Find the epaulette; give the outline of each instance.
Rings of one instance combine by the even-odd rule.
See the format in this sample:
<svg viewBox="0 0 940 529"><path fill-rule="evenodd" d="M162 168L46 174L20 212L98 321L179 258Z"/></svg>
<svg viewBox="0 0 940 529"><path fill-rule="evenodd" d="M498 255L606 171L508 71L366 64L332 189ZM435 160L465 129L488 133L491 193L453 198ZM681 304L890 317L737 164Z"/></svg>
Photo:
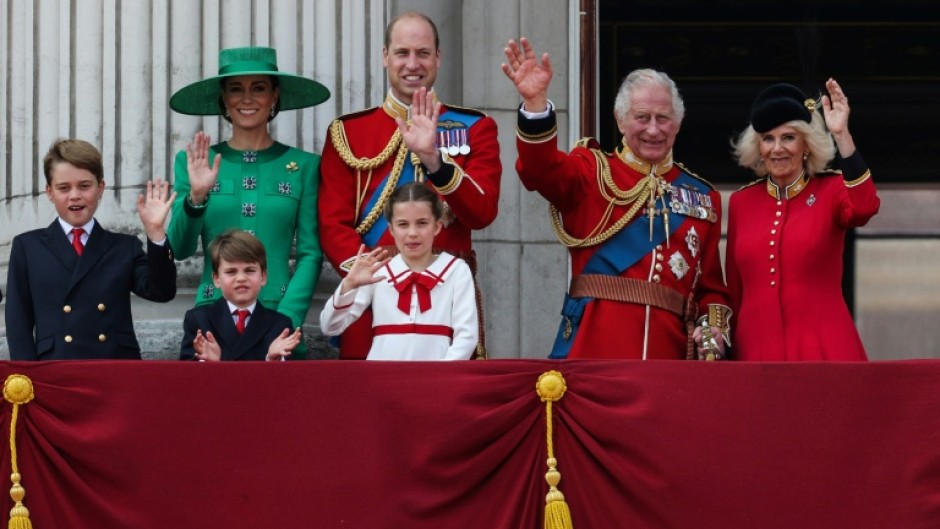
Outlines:
<svg viewBox="0 0 940 529"><path fill-rule="evenodd" d="M689 169L679 162L673 162L678 167L684 172L690 176L704 184L711 189L714 190L716 189L712 183L695 173L689 170Z"/></svg>
<svg viewBox="0 0 940 529"><path fill-rule="evenodd" d="M449 104L442 104L448 110L452 110L482 117L487 117L487 114L477 109L457 106Z"/></svg>
<svg viewBox="0 0 940 529"><path fill-rule="evenodd" d="M590 149L595 149L600 150L600 144L595 138L591 137L583 137L576 141L574 147L578 147Z"/></svg>
<svg viewBox="0 0 940 529"><path fill-rule="evenodd" d="M375 111L376 110L382 107L374 106L376 107L372 107L349 113L336 117L335 120L346 120L361 116Z"/></svg>

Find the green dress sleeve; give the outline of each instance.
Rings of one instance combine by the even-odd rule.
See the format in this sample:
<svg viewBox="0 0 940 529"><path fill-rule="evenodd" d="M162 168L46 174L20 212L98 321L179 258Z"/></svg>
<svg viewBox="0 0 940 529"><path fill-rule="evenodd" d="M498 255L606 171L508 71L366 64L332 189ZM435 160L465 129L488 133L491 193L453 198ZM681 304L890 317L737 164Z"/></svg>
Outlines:
<svg viewBox="0 0 940 529"><path fill-rule="evenodd" d="M300 326L305 320L312 301L312 297L322 268L323 257L319 239L317 213L317 195L319 180L320 156L305 152L304 161L300 169L303 174L302 192L299 207L297 211L295 236L296 238L295 269L284 295L278 306L278 311L288 316L296 327Z"/></svg>
<svg viewBox="0 0 940 529"><path fill-rule="evenodd" d="M174 191L178 194L172 206L171 219L167 231L167 236L177 260L184 260L194 255L197 248L199 236L203 228L203 219L205 208L193 208L188 206L187 201L190 191L190 187L187 165L187 156L185 151L180 151L176 157L174 167Z"/></svg>

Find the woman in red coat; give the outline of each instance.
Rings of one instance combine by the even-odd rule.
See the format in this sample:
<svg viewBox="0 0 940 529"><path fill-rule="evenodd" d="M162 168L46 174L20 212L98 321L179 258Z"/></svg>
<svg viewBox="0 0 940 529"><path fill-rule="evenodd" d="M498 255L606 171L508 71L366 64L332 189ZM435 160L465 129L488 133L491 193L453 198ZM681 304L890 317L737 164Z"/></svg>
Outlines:
<svg viewBox="0 0 940 529"><path fill-rule="evenodd" d="M823 115L816 111L816 103L791 84L774 84L759 94L752 106L749 126L734 143L738 164L753 170L761 179L733 193L728 207L727 280L736 321L732 343L736 357L743 360L781 361L798 360L867 360L867 355L841 292L843 250L846 230L863 225L878 212L880 202L871 176L848 131L849 102L838 83L831 78L825 85L829 94L822 96ZM840 171L825 171L838 149Z"/></svg>

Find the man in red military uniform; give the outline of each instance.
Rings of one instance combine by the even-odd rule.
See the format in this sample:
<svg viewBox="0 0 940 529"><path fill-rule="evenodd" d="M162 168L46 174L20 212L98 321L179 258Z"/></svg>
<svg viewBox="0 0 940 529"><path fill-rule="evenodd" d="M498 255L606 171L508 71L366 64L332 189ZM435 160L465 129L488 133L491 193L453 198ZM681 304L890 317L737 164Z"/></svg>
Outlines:
<svg viewBox="0 0 940 529"><path fill-rule="evenodd" d="M553 72L547 53L537 60L530 43L525 38L508 43L503 71L512 80L523 99L517 132L518 172L526 189L537 191L550 202L553 226L560 241L570 249L572 280L562 312L562 320L551 358L621 358L644 359L721 358L728 335L730 313L718 250L721 208L720 195L710 184L672 161L672 148L684 114L684 105L673 82L667 75L651 70L637 70L628 75L619 91L615 107L616 122L624 138L622 147L613 153L602 152L594 142L581 142L569 154L558 150L556 117L546 94Z"/></svg>
<svg viewBox="0 0 940 529"><path fill-rule="evenodd" d="M435 240L435 247L463 258L475 272L475 260L471 244L471 232L488 226L496 217L500 186L501 167L495 120L475 110L441 105L432 89L441 63L437 28L429 18L420 13L410 12L394 17L386 31L382 58L391 87L382 106L343 116L332 122L322 156L318 211L322 247L327 259L343 275L361 245L394 247L383 213L385 202L394 187L414 180L425 181L437 190L445 204L444 228ZM340 337L340 358L365 358L371 344L371 313L366 313ZM481 346L477 355L485 354Z"/></svg>

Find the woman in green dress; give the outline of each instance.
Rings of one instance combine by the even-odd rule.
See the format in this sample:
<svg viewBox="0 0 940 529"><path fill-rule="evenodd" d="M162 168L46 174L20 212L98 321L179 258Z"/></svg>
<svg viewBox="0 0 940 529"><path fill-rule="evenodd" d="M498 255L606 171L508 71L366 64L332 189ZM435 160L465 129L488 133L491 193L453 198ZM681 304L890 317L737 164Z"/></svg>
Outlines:
<svg viewBox="0 0 940 529"><path fill-rule="evenodd" d="M267 281L258 297L261 303L288 316L297 328L304 323L322 265L316 211L320 156L276 142L269 133L268 124L280 111L314 106L328 99L330 94L324 86L310 79L278 71L275 49L259 47L224 49L219 53L219 75L180 88L170 99L170 107L177 112L192 115L221 115L232 124L231 138L211 146L211 139L202 132L197 133L192 143L176 156L174 189L177 193L168 230L168 237L178 260L195 255L199 243L205 256L209 244L216 236L230 228L241 228L255 235L265 246L268 257ZM195 305L210 304L222 295L214 285L209 260L205 258ZM304 358L307 352L302 347L295 350L294 358ZM295 261L292 274L290 259L293 244Z"/></svg>

